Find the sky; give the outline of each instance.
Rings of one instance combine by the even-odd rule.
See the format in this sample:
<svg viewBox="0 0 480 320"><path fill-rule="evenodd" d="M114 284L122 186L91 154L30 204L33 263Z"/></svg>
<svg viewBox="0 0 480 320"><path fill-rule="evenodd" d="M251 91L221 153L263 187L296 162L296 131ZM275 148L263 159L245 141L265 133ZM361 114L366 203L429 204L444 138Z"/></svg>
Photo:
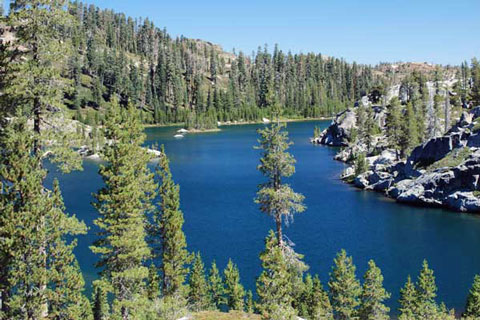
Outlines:
<svg viewBox="0 0 480 320"><path fill-rule="evenodd" d="M205 0L85 0L102 8L110 8L133 17L148 17L160 28L166 27L172 36L182 35L192 38L197 38L220 44L226 51L241 50L248 54L267 44L271 50L276 43L283 51L319 53L361 63L374 64L381 62L413 61L446 64L458 64L475 56L480 58L480 0L362 0L245 0L239 1Z"/></svg>

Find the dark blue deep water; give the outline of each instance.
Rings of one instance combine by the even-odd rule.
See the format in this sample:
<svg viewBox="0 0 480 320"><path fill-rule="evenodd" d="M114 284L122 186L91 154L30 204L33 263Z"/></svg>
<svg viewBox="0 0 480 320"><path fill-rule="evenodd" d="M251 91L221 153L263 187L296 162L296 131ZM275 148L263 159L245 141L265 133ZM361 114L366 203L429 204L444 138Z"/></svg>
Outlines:
<svg viewBox="0 0 480 320"><path fill-rule="evenodd" d="M294 189L305 195L306 211L296 216L294 223L284 231L295 244L296 252L303 253L312 273L318 273L326 287L333 259L340 249L345 248L357 266L357 276L362 277L369 259L374 259L383 271L386 287L392 294L389 304L394 310L397 306L398 292L410 273L415 279L425 257L435 272L439 292L439 301L444 301L449 308L463 309L466 295L475 274L480 272L480 219L475 216L434 209L418 208L398 204L376 193L360 191L337 180L344 164L331 160L336 151L332 148L310 145L309 140L315 125L326 127L329 122L308 122L288 123L288 130L293 144L291 151L297 160L296 174L289 180ZM182 139L172 138L177 128L147 128L148 143L164 144L169 157L174 178L181 188L181 206L185 216L185 231L190 251L201 251L207 267L214 259L222 270L230 257L239 265L243 284L250 289L254 289L255 278L261 271L258 255L263 249L263 241L269 229L274 227L271 218L260 213L253 201L257 186L263 179L256 169L260 151L253 149L257 138L256 129L264 125L224 126L221 132L189 135ZM93 265L97 258L89 250L95 231L92 222L96 217L96 212L90 204L92 200L91 194L101 188L101 180L97 173L98 161L84 161L84 171L63 175L52 172L49 178L58 177L68 212L75 214L91 228L88 235L79 237L79 244L75 251L88 285L97 273Z"/></svg>

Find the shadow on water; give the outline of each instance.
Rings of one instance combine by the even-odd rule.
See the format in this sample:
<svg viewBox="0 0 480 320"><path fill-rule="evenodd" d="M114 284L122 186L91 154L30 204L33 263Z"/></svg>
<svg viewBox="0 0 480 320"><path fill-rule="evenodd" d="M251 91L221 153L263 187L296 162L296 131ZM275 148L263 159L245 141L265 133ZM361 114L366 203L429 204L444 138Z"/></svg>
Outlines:
<svg viewBox="0 0 480 320"><path fill-rule="evenodd" d="M290 137L294 143L291 150L297 161L295 175L288 181L296 191L305 194L306 212L299 214L285 232L295 244L295 249L304 255L312 273L318 273L325 286L336 253L343 248L352 256L357 267L357 276L362 277L369 259L374 259L384 272L385 286L392 294L389 304L392 309L397 309L398 292L409 274L416 278L423 259L427 259L435 272L439 289L439 300L444 301L449 308L462 309L467 292L475 274L480 272L480 256L477 252L480 245L480 219L475 216L450 212L444 210L414 207L398 204L378 193L361 191L341 182L338 177L345 165L332 159L337 149L310 145L309 140L315 125L327 127L328 121L288 123ZM181 203L185 218L185 229L190 251L201 251L207 266L214 259L222 270L230 257L239 265L242 281L247 288L254 289L255 278L261 271L258 255L263 249L263 241L269 229L274 227L270 218L260 213L253 201L258 184L265 180L256 169L260 152L252 147L257 144L257 129L264 125L223 126L221 132L204 134L187 134L182 140L173 137L178 128L147 128L147 145L163 144L170 159L174 180L181 185ZM92 200L91 194L101 188L102 182L98 174L98 162L84 161L84 171L65 175L52 172L48 178L58 177L68 211L74 213L90 227L88 235L79 237L79 244L75 251L88 284L97 276L93 264L96 258L88 248L94 238L95 228L92 223L97 214L90 204Z"/></svg>

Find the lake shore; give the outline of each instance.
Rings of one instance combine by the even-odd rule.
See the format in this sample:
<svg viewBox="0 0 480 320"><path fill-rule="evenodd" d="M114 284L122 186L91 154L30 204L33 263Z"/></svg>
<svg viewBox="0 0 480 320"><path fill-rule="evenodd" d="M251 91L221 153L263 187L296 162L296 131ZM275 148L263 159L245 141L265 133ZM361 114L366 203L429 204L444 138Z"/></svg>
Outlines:
<svg viewBox="0 0 480 320"><path fill-rule="evenodd" d="M319 117L317 118L288 118L280 119L281 124L282 123L295 122L306 122L310 121L327 120L332 120L335 118L333 117ZM264 122L262 121L236 121L232 122L229 122L223 123L222 122L220 126L242 125L251 124L264 124ZM275 121L273 121L268 122L271 123Z"/></svg>
<svg viewBox="0 0 480 320"><path fill-rule="evenodd" d="M286 118L280 119L280 123L297 122L306 122L310 121L329 120L333 120L335 117L319 117L315 118ZM258 121L235 121L221 122L219 127L226 126L238 125L259 124L263 124L264 122L260 120ZM150 128L173 127L183 127L185 123L181 122L180 123L162 124L144 124L144 128ZM189 129L190 134L191 133L217 132L222 130L219 128L212 129L207 129L203 130L197 129Z"/></svg>
<svg viewBox="0 0 480 320"><path fill-rule="evenodd" d="M219 128L212 128L210 129L186 129L189 131L185 133L189 133L194 134L199 133L207 133L218 132L223 131Z"/></svg>

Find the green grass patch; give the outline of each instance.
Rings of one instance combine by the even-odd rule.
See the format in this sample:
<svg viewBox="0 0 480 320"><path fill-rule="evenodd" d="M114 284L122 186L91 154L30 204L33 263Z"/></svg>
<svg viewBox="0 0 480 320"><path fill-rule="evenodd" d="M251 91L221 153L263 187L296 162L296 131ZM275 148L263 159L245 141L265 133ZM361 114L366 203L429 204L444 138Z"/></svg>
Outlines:
<svg viewBox="0 0 480 320"><path fill-rule="evenodd" d="M465 148L455 149L453 150L443 158L432 164L427 168L427 170L432 171L440 168L449 167L454 167L459 165L465 161L471 154L471 150L467 147L463 147Z"/></svg>

